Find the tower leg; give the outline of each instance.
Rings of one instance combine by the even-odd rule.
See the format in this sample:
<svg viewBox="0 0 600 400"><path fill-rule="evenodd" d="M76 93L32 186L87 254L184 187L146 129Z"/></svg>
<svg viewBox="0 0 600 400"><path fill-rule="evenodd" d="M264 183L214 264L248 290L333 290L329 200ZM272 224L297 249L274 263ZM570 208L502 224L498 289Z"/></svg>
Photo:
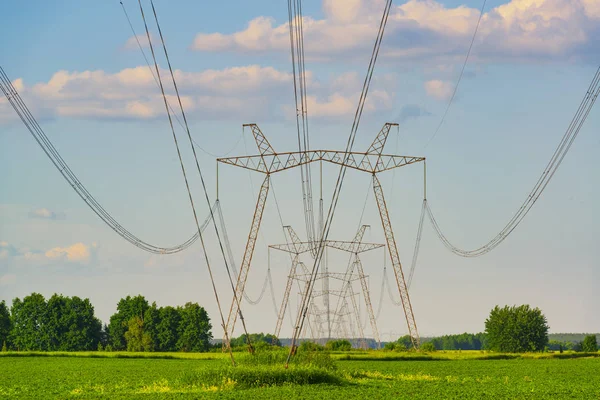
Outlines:
<svg viewBox="0 0 600 400"><path fill-rule="evenodd" d="M395 275L398 288L408 327L408 332L411 338L413 345L417 350L420 346L420 340L414 315L406 283L403 272L391 223L382 188L377 176L373 173L373 188L380 215L388 249Z"/></svg>
<svg viewBox="0 0 600 400"><path fill-rule="evenodd" d="M264 209L266 204L267 196L269 189L270 176L267 174L261 186L259 193L253 219L244 254L240 268L235 292L238 302L234 296L230 309L226 325L226 330L230 339L232 337L239 312L239 303L242 298L251 263ZM226 343L226 347L230 347L230 343Z"/></svg>
<svg viewBox="0 0 600 400"><path fill-rule="evenodd" d="M285 291L283 297L274 334L275 337L279 338L280 333L282 326L290 295L295 275L296 275L296 268L298 264L298 254L293 259L292 264Z"/></svg>
<svg viewBox="0 0 600 400"><path fill-rule="evenodd" d="M380 349L381 347L381 343L380 338L372 305L370 297L370 294L363 268L362 263L357 255L355 255L356 259L356 265L360 279L361 284L366 305L367 311L369 315L373 336L377 343L377 348Z"/></svg>
<svg viewBox="0 0 600 400"><path fill-rule="evenodd" d="M353 307L356 320L356 324L358 328L358 339L362 348L366 349L367 345L366 344L366 340L363 329L360 319L360 315L357 302L352 287L351 281L348 281L349 295Z"/></svg>

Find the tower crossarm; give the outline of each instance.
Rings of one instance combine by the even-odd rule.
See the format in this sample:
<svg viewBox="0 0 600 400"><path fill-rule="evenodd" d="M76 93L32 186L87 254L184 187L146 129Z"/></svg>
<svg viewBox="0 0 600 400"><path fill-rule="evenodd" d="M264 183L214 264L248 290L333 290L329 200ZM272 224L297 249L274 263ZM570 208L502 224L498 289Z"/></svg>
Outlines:
<svg viewBox="0 0 600 400"><path fill-rule="evenodd" d="M426 158L412 156L392 155L355 152L346 153L343 151L321 150L312 150L304 152L291 152L257 155L222 158L217 159L218 162L243 168L266 174L270 174L286 170L306 164L318 161L322 161L338 165L343 165L350 168L369 173L376 173L385 171L423 161Z"/></svg>
<svg viewBox="0 0 600 400"><path fill-rule="evenodd" d="M326 273L318 273L315 279L317 281L326 277L344 281L344 282L351 281L355 281L361 279L355 275L349 278L347 277L345 273L333 272L328 272ZM296 274L294 278L301 281L309 281L311 274Z"/></svg>
<svg viewBox="0 0 600 400"><path fill-rule="evenodd" d="M354 253L360 253L380 248L386 246L383 244L370 243L339 241L327 241L325 246L343 251Z"/></svg>
<svg viewBox="0 0 600 400"><path fill-rule="evenodd" d="M281 244L269 245L269 248L282 251L289 253L296 254L301 254L309 251L315 246L311 243L307 242L301 242L298 246L294 244Z"/></svg>
<svg viewBox="0 0 600 400"><path fill-rule="evenodd" d="M327 291L319 290L313 290L312 293L312 297L314 298L326 295L331 295L343 298L347 297L351 297L359 295L359 293L358 292L339 290L331 290L331 289Z"/></svg>
<svg viewBox="0 0 600 400"><path fill-rule="evenodd" d="M347 252L354 253L361 253L386 246L384 244L352 242L348 241L331 241L329 240L325 242L326 247L328 247ZM297 243L292 243L269 245L270 248L294 254L300 254L305 253L318 246L318 243L306 242L295 242Z"/></svg>

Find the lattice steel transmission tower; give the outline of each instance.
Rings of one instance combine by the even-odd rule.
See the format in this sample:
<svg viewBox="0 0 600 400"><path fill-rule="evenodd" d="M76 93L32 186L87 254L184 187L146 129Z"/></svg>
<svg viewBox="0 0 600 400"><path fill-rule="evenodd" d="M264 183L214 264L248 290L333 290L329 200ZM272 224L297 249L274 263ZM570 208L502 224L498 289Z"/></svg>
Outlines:
<svg viewBox="0 0 600 400"><path fill-rule="evenodd" d="M250 268L255 245L260 226L269 188L270 175L279 172L318 161L336 164L367 173L372 175L373 187L392 264L409 332L414 346L418 349L420 342L417 327L390 219L382 188L377 175L382 172L420 162L425 161L425 157L403 156L382 154L391 128L398 124L386 123L366 152L352 152L325 150L310 150L299 152L289 152L277 153L256 124L249 124L243 125L250 127L259 151L258 155L222 158L217 159L217 183L218 181L218 163L227 164L266 174L259 192L255 210L235 289L237 298L242 298ZM234 297L229 313L225 329L231 336L239 313L238 305Z"/></svg>
<svg viewBox="0 0 600 400"><path fill-rule="evenodd" d="M374 339L380 348L380 341L375 316L373 310L366 276L359 258L360 253L384 247L384 244L367 243L361 242L368 225L363 225L359 230L352 241L338 241L330 240L324 241L324 247L351 253L351 261L346 271L342 273L326 271L318 274L316 280L324 280L335 279L342 282L342 290L332 290L327 287L320 291L313 291L310 301L313 309L314 299L320 297L324 297L325 310L317 315L325 315L327 319L327 339L332 338L331 313L327 299L332 295L338 297L343 304L347 304L347 299L350 298L358 328L358 336L363 348L367 347L363 330L359 316L360 315L355 293L352 288L352 282L357 280L361 282L362 293L370 320ZM309 272L305 266L302 274L297 273L300 255L313 252L320 244L315 242L302 242L291 226L285 226L291 242L284 244L269 245L270 249L286 252L292 255L292 265L283 297L274 334L279 337L291 291L294 281L307 283L310 278ZM347 315L339 307L339 301L334 314L334 323L340 324L340 314ZM315 315L315 311L309 308L309 315Z"/></svg>

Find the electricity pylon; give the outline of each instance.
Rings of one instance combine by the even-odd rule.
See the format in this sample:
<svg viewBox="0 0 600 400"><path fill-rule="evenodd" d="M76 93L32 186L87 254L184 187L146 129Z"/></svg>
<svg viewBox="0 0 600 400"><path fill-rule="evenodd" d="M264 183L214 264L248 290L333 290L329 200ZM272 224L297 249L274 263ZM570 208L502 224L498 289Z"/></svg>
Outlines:
<svg viewBox="0 0 600 400"><path fill-rule="evenodd" d="M250 127L259 151L259 155L223 158L217 159L217 189L218 187L218 163L227 164L266 174L259 193L253 219L237 281L235 290L237 298L242 298L251 263L255 245L260 226L269 188L270 175L279 172L317 161L332 163L368 173L372 175L374 190L388 249L393 267L409 331L414 347L418 348L420 343L417 327L404 276L390 219L381 185L376 175L382 172L423 161L425 157L390 155L382 154L391 127L398 124L386 123L366 152L352 152L325 150L310 150L298 152L277 153L256 124L249 124L243 125ZM225 328L230 337L233 332L239 311L238 304L234 296ZM295 331L295 336L302 333Z"/></svg>
<svg viewBox="0 0 600 400"><path fill-rule="evenodd" d="M369 289L359 256L360 253L384 247L384 244L367 243L361 242L368 225L363 225L359 230L352 241L340 241L328 240L323 242L326 248L331 248L351 253L351 266L344 273L326 272L318 274L317 279L325 280L330 278L342 280L342 290L331 290L327 287L320 291L313 291L310 301L312 302L314 298L321 297L328 299L330 295L338 296L345 303L348 297L351 301L358 327L359 337L363 347L366 348L365 336L360 322L358 305L352 287L352 281L361 281L362 293L370 319L374 338L380 348L380 340L370 297ZM286 252L292 255L292 265L283 297L274 334L277 338L279 336L294 280L308 282L310 275L306 269L303 274L297 274L297 266L301 254L313 251L319 244L314 242L302 242L291 226L285 226L291 241L285 244L270 245L269 248ZM324 300L326 307L325 313L328 321L327 338L331 338L331 330L329 302ZM340 310L336 310L334 322L338 320L338 314ZM314 315L314 311L309 309L309 314ZM354 270L357 273L355 277Z"/></svg>

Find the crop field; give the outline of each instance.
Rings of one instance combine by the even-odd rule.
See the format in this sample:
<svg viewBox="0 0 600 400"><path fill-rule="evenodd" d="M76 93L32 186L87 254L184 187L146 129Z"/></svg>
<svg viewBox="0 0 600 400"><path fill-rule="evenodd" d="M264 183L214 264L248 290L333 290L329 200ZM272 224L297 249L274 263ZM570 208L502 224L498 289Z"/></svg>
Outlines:
<svg viewBox="0 0 600 400"><path fill-rule="evenodd" d="M274 352L254 357L242 354L238 355L238 366L233 369L225 355L215 353L189 354L182 357L177 354L144 354L104 353L26 354L0 356L0 398L229 398L236 399L291 398L324 398L369 399L411 398L423 399L440 398L545 398L550 399L565 398L600 399L600 354L574 358L548 356L490 357L479 352L448 353L408 356L380 353L333 355L321 354L305 357L285 370L280 362L286 353Z"/></svg>

